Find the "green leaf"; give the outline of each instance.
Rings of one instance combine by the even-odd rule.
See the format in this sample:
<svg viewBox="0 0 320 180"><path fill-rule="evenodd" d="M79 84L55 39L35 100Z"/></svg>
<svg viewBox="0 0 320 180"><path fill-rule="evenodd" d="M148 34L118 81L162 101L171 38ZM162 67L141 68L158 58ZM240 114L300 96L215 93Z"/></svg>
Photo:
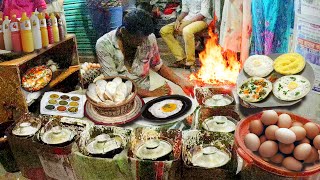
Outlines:
<svg viewBox="0 0 320 180"><path fill-rule="evenodd" d="M297 92L296 91L295 96L298 96L300 93L301 92Z"/></svg>

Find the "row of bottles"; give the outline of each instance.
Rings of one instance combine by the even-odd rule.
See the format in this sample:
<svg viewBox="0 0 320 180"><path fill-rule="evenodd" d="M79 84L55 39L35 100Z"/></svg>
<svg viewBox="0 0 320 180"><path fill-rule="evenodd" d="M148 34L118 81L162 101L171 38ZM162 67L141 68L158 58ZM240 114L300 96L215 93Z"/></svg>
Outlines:
<svg viewBox="0 0 320 180"><path fill-rule="evenodd" d="M59 42L65 38L65 34L63 25L61 20L59 14L55 14L51 13L50 16L46 13L39 13L37 16L34 12L30 18L30 20L27 16L25 11L19 21L14 14L10 21L8 16L6 16L4 21L0 16L0 49L4 49L8 51L20 52L24 52L29 53L39 49L48 47L49 44L53 44Z"/></svg>

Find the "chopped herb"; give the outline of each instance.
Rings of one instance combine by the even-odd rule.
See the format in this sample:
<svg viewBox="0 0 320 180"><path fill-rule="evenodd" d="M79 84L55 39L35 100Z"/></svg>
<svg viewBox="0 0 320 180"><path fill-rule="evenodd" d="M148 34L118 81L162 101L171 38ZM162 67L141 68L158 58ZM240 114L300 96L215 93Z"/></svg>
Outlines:
<svg viewBox="0 0 320 180"><path fill-rule="evenodd" d="M289 77L294 81L297 79L294 77Z"/></svg>
<svg viewBox="0 0 320 180"><path fill-rule="evenodd" d="M283 91L283 94L286 95L287 95L288 91Z"/></svg>
<svg viewBox="0 0 320 180"><path fill-rule="evenodd" d="M302 83L305 83L307 81L303 81L301 80Z"/></svg>
<svg viewBox="0 0 320 180"><path fill-rule="evenodd" d="M295 96L298 96L300 93L301 92L297 92L296 91Z"/></svg>
<svg viewBox="0 0 320 180"><path fill-rule="evenodd" d="M278 91L280 91L283 87L281 84L279 84Z"/></svg>

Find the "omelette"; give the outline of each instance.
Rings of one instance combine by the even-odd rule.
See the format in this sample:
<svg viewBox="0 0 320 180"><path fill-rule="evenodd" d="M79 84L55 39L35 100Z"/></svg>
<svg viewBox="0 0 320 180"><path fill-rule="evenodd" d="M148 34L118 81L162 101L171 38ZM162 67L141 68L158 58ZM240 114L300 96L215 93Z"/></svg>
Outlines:
<svg viewBox="0 0 320 180"><path fill-rule="evenodd" d="M300 72L304 69L306 63L304 57L301 55L297 53L286 53L288 54L284 54L275 59L274 64L274 68L277 73L284 75L291 75L296 74Z"/></svg>
<svg viewBox="0 0 320 180"><path fill-rule="evenodd" d="M300 99L307 95L308 93L311 89L311 85L309 81L304 77L300 75L290 75L288 76L284 76L278 79L274 84L273 89L273 93L278 99L286 101L292 101Z"/></svg>
<svg viewBox="0 0 320 180"><path fill-rule="evenodd" d="M238 94L241 99L247 102L257 102L261 101L267 97L268 95L272 90L272 83L266 79L265 78L255 77L251 77L243 82L242 84L238 86L237 91Z"/></svg>

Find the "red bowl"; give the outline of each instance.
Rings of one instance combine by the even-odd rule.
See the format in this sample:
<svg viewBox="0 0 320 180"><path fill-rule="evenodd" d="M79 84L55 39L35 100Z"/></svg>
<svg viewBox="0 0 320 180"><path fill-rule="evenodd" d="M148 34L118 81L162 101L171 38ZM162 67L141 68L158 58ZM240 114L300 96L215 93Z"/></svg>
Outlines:
<svg viewBox="0 0 320 180"><path fill-rule="evenodd" d="M262 113L262 112L255 114L248 117L244 119L239 122L236 128L235 135L235 146L236 144L238 154L250 165L255 165L264 170L277 175L288 177L304 177L313 175L320 172L320 163L311 166L306 166L304 171L298 172L288 170L284 167L275 165L267 162L247 148L244 143L244 139L245 135L249 133L249 128L250 122L257 119L261 119ZM297 115L287 112L281 111L277 111L278 115L285 113L289 115L293 121L297 121L302 123L304 124L311 121L307 119ZM317 125L320 131L320 125L317 124Z"/></svg>

